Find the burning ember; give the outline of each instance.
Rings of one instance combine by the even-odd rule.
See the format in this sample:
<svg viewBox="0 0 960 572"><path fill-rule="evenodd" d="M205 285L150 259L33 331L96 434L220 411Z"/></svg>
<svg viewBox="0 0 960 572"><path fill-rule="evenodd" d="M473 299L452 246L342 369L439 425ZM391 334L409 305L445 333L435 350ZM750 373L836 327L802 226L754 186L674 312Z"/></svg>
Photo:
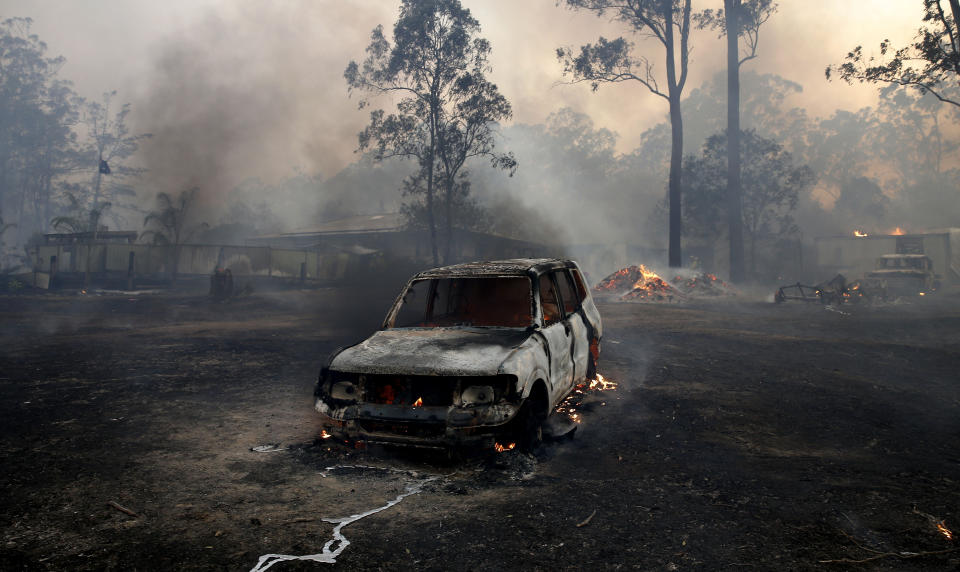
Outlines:
<svg viewBox="0 0 960 572"><path fill-rule="evenodd" d="M898 226L889 234L893 235L898 236L906 234L905 233L905 231Z"/></svg>
<svg viewBox="0 0 960 572"><path fill-rule="evenodd" d="M416 408L417 407L421 407L423 406L423 402L422 397L418 397L418 399L414 402L412 406Z"/></svg>
<svg viewBox="0 0 960 572"><path fill-rule="evenodd" d="M869 236L869 234L859 229L854 229L853 233L855 237L865 237Z"/></svg>
<svg viewBox="0 0 960 572"><path fill-rule="evenodd" d="M500 453L514 449L517 444L512 442L505 445L499 443L495 443L494 448L496 452Z"/></svg>
<svg viewBox="0 0 960 572"><path fill-rule="evenodd" d="M587 389L590 390L600 390L598 391L612 390L617 388L617 382L608 381L600 374L598 373L595 379L590 381Z"/></svg>
<svg viewBox="0 0 960 572"><path fill-rule="evenodd" d="M556 412L566 414L570 420L576 423L581 423L582 419L581 415L578 411L583 402L587 392L596 391L604 391L615 390L618 385L617 383L606 379L598 373L595 378L586 383L578 384L570 395L565 398L557 407Z"/></svg>
<svg viewBox="0 0 960 572"><path fill-rule="evenodd" d="M937 521L936 526L939 532L947 539L952 541L954 537L952 532L945 526L944 522L946 521L942 520L938 522Z"/></svg>
<svg viewBox="0 0 960 572"><path fill-rule="evenodd" d="M320 436L323 439L328 439L334 437L325 430L322 430Z"/></svg>

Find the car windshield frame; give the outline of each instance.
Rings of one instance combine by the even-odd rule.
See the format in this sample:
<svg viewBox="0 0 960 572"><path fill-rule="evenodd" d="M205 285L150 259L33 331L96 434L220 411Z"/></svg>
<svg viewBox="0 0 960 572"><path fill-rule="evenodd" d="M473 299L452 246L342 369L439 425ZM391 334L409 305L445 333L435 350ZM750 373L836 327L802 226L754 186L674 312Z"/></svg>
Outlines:
<svg viewBox="0 0 960 572"><path fill-rule="evenodd" d="M533 291L533 282L528 275L512 275L459 275L420 277L410 280L393 306L384 325L384 329L484 328L526 329L536 324L536 303ZM519 296L514 296L512 301L477 296L494 293L492 288L476 290L476 280L495 281L522 281L523 298L527 301L524 309ZM425 296L426 302L422 319L416 318L420 307L413 313L404 315L404 311L412 301L408 298L412 296ZM438 315L435 304L446 304L445 313ZM510 294L518 295L522 289L516 284ZM451 310L451 304L457 304L457 310ZM423 305L423 300L413 303Z"/></svg>

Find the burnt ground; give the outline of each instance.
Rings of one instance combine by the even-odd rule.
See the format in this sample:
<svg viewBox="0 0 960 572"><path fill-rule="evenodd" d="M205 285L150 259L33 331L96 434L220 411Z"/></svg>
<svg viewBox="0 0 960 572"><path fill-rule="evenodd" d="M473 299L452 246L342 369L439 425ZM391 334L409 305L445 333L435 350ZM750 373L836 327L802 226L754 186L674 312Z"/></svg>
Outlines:
<svg viewBox="0 0 960 572"><path fill-rule="evenodd" d="M497 570L501 569L782 570L954 570L960 565L960 544L937 531L936 520L960 533L960 300L953 298L879 307L843 307L843 314L816 306L778 306L758 301L704 303L700 305L602 304L606 333L600 372L621 384L616 391L591 394L581 409L584 419L574 440L548 444L532 458L518 453L484 453L457 460L379 450L356 450L317 439L319 429L310 398L314 379L326 353L373 328L391 300L354 291L318 290L255 294L223 303L187 295L0 297L0 570L250 570L262 554L320 554L335 525L320 519L363 513L419 485L423 491L342 529L347 545L334 566L344 569ZM315 562L279 562L271 570L316 570L330 565ZM250 448L273 443L281 450L257 453ZM107 504L112 501L136 514L131 516Z"/></svg>

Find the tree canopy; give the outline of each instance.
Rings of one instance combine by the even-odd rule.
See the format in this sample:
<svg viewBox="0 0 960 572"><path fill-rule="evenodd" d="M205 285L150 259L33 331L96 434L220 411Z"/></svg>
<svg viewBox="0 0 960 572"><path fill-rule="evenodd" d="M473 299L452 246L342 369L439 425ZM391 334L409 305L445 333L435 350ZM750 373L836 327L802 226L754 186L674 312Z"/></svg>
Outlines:
<svg viewBox="0 0 960 572"><path fill-rule="evenodd" d="M894 84L914 88L923 93L930 93L940 101L960 107L960 98L946 91L959 85L960 75L960 0L948 0L949 14L944 8L942 0L923 0L923 24L919 29L913 44L900 48L893 48L888 39L880 43L880 57L873 56L865 57L862 46L857 46L846 55L844 64L827 66L825 73L828 80L835 74L848 83L855 81L884 84Z"/></svg>
<svg viewBox="0 0 960 572"><path fill-rule="evenodd" d="M437 203L442 202L445 231L445 259L450 260L455 207L470 204L462 199L469 193L469 173L464 168L470 158L487 156L494 167L512 171L517 167L513 155L495 152L495 124L512 116L511 105L488 78L490 43L479 36L480 24L458 0L403 0L393 31L393 44L385 37L382 25L374 28L364 62L351 61L344 72L350 91L362 92L361 109L369 104L368 96L391 95L398 99L395 113L387 114L382 110L371 111L370 125L359 135L359 149L372 151L377 161L394 156L417 160L418 170L404 182L403 191L409 196L424 196L423 207L411 207L407 213L424 213L430 234L434 263L440 263L437 236ZM437 184L444 194L442 200L437 200Z"/></svg>
<svg viewBox="0 0 960 572"><path fill-rule="evenodd" d="M668 262L671 267L682 266L681 241L682 229L681 200L681 170L683 147L683 130L681 106L681 96L687 80L690 49L689 40L692 13L690 0L566 0L565 5L573 9L591 12L600 17L610 15L636 35L653 37L660 43L665 57L666 89L661 87L652 61L645 55L635 53L634 45L622 37L611 40L600 37L596 43L583 45L577 53L571 48L558 48L556 54L563 66L563 74L574 82L589 82L596 91L601 83L615 83L635 81L646 87L649 92L666 100L669 105L671 132L671 155L668 182L669 219Z"/></svg>

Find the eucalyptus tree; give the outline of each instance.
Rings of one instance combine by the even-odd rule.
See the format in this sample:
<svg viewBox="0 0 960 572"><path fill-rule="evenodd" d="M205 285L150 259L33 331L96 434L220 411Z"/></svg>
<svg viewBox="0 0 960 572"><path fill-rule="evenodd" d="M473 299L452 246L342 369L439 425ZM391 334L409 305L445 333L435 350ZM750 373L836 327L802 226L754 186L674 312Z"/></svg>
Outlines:
<svg viewBox="0 0 960 572"><path fill-rule="evenodd" d="M30 31L32 20L28 18L12 18L0 21L0 207L17 225L19 243L34 229L44 227L50 216L50 204L56 179L69 172L71 153L74 149L75 137L73 129L80 100L68 82L58 78L59 71L65 62L64 57L47 57L47 45Z"/></svg>
<svg viewBox="0 0 960 572"><path fill-rule="evenodd" d="M88 142L84 160L87 172L92 171L94 175L91 205L91 210L97 210L102 199L116 201L123 196L135 196L134 192L127 183L130 178L142 174L143 169L123 165L123 161L134 154L142 141L151 137L149 133L131 134L125 120L130 112L130 103L123 104L112 114L112 107L117 91L103 93L102 102L89 102L84 106L82 119L88 130ZM103 175L109 175L113 181L103 191Z"/></svg>
<svg viewBox="0 0 960 572"><path fill-rule="evenodd" d="M510 105L485 75L489 70L488 57L491 49L488 41L479 37L480 24L458 0L403 0L393 31L393 44L387 39L381 25L374 29L362 64L351 60L344 73L350 92L358 91L364 94L359 107L367 107L370 96L392 96L396 101L396 112L387 115L382 109L371 112L370 123L359 135L359 150L370 150L378 161L394 156L417 160L418 171L405 182L405 188L423 187L426 202L425 208L434 265L439 263L436 212L438 178L445 193L448 259L452 233L454 198L464 166L469 158L480 156L491 157L494 166L511 170L517 165L512 156L494 153L494 125L512 115Z"/></svg>
<svg viewBox="0 0 960 572"><path fill-rule="evenodd" d="M880 43L880 57L864 57L862 46L857 46L846 55L844 64L827 66L825 73L829 81L835 72L848 84L854 81L881 84L894 84L919 90L921 94L929 93L942 102L960 107L960 98L945 92L945 88L957 86L960 78L960 0L948 0L948 11L944 8L942 0L923 0L923 25L919 28L914 43L900 49L893 49L888 39Z"/></svg>
<svg viewBox="0 0 960 572"><path fill-rule="evenodd" d="M671 152L668 184L669 224L668 262L671 267L682 266L681 238L682 234L681 194L681 166L683 154L683 128L681 108L681 96L687 80L690 49L689 38L691 27L691 0L565 0L564 4L573 9L591 12L600 17L608 16L624 25L636 36L654 38L661 46L665 57L666 89L662 88L654 71L655 66L648 57L634 53L634 45L622 37L611 40L600 37L596 43L582 46L577 54L570 48L558 48L557 55L563 66L563 75L571 77L573 82L589 82L595 91L601 83L638 82L652 93L668 101L671 130Z"/></svg>
<svg viewBox="0 0 960 572"><path fill-rule="evenodd" d="M740 103L740 69L743 64L757 57L760 27L778 7L770 0L724 0L724 9L716 11L709 9L697 15L698 26L718 29L726 36L727 50L727 191L726 195L730 248L730 278L732 282L742 282L745 277L744 250L743 244L740 148L741 144Z"/></svg>

